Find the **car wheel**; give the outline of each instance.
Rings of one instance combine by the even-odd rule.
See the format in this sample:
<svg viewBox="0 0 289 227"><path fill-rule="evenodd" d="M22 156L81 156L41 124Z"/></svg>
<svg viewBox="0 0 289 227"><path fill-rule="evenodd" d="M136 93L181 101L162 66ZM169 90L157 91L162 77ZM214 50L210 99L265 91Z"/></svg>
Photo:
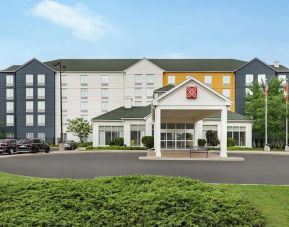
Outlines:
<svg viewBox="0 0 289 227"><path fill-rule="evenodd" d="M33 153L38 153L39 152L39 148L37 147L33 147L31 151Z"/></svg>
<svg viewBox="0 0 289 227"><path fill-rule="evenodd" d="M45 153L49 153L50 151L50 147L48 147L45 149Z"/></svg>
<svg viewBox="0 0 289 227"><path fill-rule="evenodd" d="M13 148L9 148L8 153L12 155L14 154L14 152Z"/></svg>

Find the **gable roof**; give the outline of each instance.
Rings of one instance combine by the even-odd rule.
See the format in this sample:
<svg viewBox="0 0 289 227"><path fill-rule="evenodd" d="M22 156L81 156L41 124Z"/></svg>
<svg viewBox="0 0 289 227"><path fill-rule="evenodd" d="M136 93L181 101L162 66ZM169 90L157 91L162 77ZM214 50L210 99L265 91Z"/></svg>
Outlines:
<svg viewBox="0 0 289 227"><path fill-rule="evenodd" d="M279 67L275 67L274 65L269 65L276 70L278 72L289 72L289 68L288 68L283 65L279 65Z"/></svg>
<svg viewBox="0 0 289 227"><path fill-rule="evenodd" d="M253 62L254 61L258 61L262 64L268 67L269 69L270 67L273 71L278 72L277 68L278 70L278 68L273 67L275 66L269 65L263 61L258 58L255 58L250 61L246 63L240 67L235 70L234 72L235 72L241 69L247 65Z"/></svg>
<svg viewBox="0 0 289 227"><path fill-rule="evenodd" d="M168 84L168 85L162 87L155 90L154 89L154 93L162 93L166 92L175 87L176 86L172 84Z"/></svg>
<svg viewBox="0 0 289 227"><path fill-rule="evenodd" d="M119 121L123 119L142 119L148 116L151 112L151 105L147 105L149 106L137 106L129 108L121 107L96 117L91 120L93 121Z"/></svg>

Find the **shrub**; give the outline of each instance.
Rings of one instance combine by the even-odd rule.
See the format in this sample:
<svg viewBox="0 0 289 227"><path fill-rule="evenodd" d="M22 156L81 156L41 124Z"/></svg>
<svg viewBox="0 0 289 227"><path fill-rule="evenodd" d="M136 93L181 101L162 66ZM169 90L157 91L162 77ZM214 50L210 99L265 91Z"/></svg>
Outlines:
<svg viewBox="0 0 289 227"><path fill-rule="evenodd" d="M206 140L204 139L198 139L198 146L205 146L206 142Z"/></svg>
<svg viewBox="0 0 289 227"><path fill-rule="evenodd" d="M81 142L83 143L78 143L78 146L81 147L85 147L92 146L93 143L91 142Z"/></svg>
<svg viewBox="0 0 289 227"><path fill-rule="evenodd" d="M154 137L150 136L146 136L142 137L142 142L147 149L153 148L154 146Z"/></svg>
<svg viewBox="0 0 289 227"><path fill-rule="evenodd" d="M209 129L206 133L207 144L211 146L216 146L220 144L220 142L217 135L217 131L210 130Z"/></svg>
<svg viewBox="0 0 289 227"><path fill-rule="evenodd" d="M122 138L116 138L110 142L109 145L112 146L124 146L124 139Z"/></svg>
<svg viewBox="0 0 289 227"><path fill-rule="evenodd" d="M150 176L106 177L89 180L53 179L20 178L15 176L4 181L0 176L0 222L6 226L124 226L257 226L264 226L265 222L263 217L248 200L235 193L231 192L217 186L209 185L188 178L172 177Z"/></svg>
<svg viewBox="0 0 289 227"><path fill-rule="evenodd" d="M145 148L143 147L134 147L118 146L102 146L96 147L90 146L85 148L87 149L85 150L145 150Z"/></svg>
<svg viewBox="0 0 289 227"><path fill-rule="evenodd" d="M231 138L228 138L227 141L227 146L230 147L234 147L235 145L235 140Z"/></svg>

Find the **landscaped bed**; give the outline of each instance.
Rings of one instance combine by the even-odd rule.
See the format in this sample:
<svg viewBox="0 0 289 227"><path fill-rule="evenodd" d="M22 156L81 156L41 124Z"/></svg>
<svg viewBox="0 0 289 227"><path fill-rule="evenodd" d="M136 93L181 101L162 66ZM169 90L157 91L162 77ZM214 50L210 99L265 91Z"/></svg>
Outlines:
<svg viewBox="0 0 289 227"><path fill-rule="evenodd" d="M9 226L14 225L37 226L57 225L62 226L66 225L95 226L103 225L108 226L191 226L195 225L206 226L230 226L234 225L245 226L264 226L265 222L263 217L254 204L237 193L218 186L209 185L186 178L147 176L113 177L105 177L92 180L46 179L41 179L0 174L0 224Z"/></svg>

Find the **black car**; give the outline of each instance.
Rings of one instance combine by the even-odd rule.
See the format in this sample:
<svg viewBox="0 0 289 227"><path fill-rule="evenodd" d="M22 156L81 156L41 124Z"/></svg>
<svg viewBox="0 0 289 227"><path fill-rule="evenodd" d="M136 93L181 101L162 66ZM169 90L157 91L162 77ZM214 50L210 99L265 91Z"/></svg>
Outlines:
<svg viewBox="0 0 289 227"><path fill-rule="evenodd" d="M11 154L15 153L17 149L16 148L17 143L15 139L0 139L0 153L7 153Z"/></svg>
<svg viewBox="0 0 289 227"><path fill-rule="evenodd" d="M64 142L64 148L67 150L73 150L77 148L77 143L73 140L68 140Z"/></svg>
<svg viewBox="0 0 289 227"><path fill-rule="evenodd" d="M50 151L50 147L46 142L41 139L23 139L19 141L17 145L17 151L19 152L24 151L28 152L35 153L42 151L48 153Z"/></svg>

